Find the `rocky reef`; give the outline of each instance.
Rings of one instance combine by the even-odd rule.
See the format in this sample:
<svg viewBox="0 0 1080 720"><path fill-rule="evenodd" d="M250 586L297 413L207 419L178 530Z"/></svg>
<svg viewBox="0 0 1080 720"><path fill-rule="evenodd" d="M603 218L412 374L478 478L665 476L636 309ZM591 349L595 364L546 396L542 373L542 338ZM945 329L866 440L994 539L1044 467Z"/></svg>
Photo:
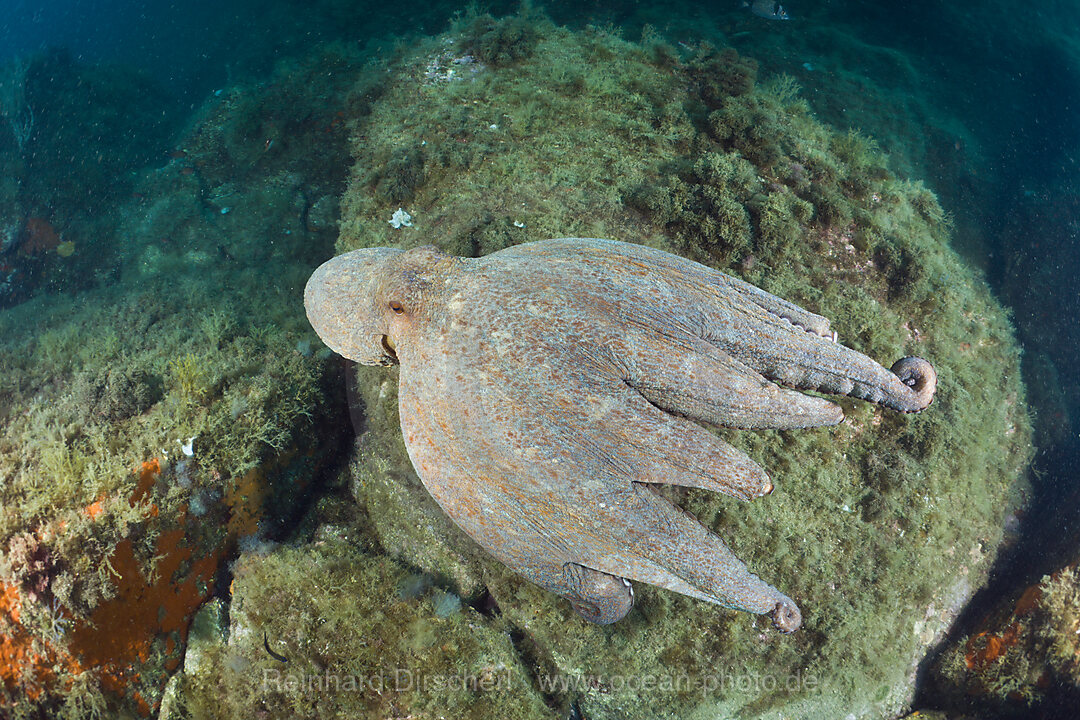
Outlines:
<svg viewBox="0 0 1080 720"><path fill-rule="evenodd" d="M1041 716L1068 716L1080 694L1080 576L1075 562L1027 587L1018 597L1000 600L971 632L953 639L931 667L930 683L937 704L960 712L986 710L998 716L1030 717L1036 707Z"/></svg>
<svg viewBox="0 0 1080 720"><path fill-rule="evenodd" d="M1038 584L1028 587L1018 599L1003 602L972 634L965 636L945 653L935 668L939 684L949 688L955 702L961 705L979 699L991 706L1011 708L1016 715L1023 715L1029 706L1050 696L1061 701L1080 693L1080 577L1074 564L1043 578Z"/></svg>
<svg viewBox="0 0 1080 720"><path fill-rule="evenodd" d="M23 166L36 179L17 182L22 208L49 207L62 239L80 235L74 255L64 257L57 242L43 242L39 261L28 256L25 244L10 251L23 266L34 261L39 281L22 287L29 299L0 313L0 478L0 713L6 717L99 717L107 713L154 713L167 680L183 660L189 621L201 604L227 586L227 563L240 549L259 546L296 522L309 491L334 464L348 438L340 363L319 348L302 311L302 287L314 262L331 251L344 167L309 149L317 143L326 154L343 147L343 132L330 107L315 116L295 96L332 86L325 69L334 63L325 53L311 62L319 67L320 84L310 83L292 66L280 71L298 84L277 86L276 94L249 85L212 98L175 148L162 147L156 161L125 181L125 187L91 197L97 236L89 237L84 199L34 191L68 170L42 165L69 146L67 136L35 135L38 167ZM255 115L281 125L295 143L269 143L265 127L251 127ZM96 72L60 64L56 81L64 88ZM138 93L142 85L117 78L109 86L114 94ZM223 123L234 131L227 139L217 133ZM71 272L81 273L82 281L64 283Z"/></svg>
<svg viewBox="0 0 1080 720"><path fill-rule="evenodd" d="M392 372L364 369L357 384L366 419L350 486L385 551L435 575L436 580L471 603L497 605L499 620L519 635L538 677L566 681L548 702L593 717L650 717L664 710L768 717L775 713L840 714L869 717L897 714L910 700L917 662L982 580L1003 534L1004 521L1021 500L1030 436L1011 327L982 281L948 249L949 222L931 191L896 176L869 137L831 130L812 116L791 79L757 77L756 63L729 50L673 47L651 34L631 43L595 28L573 33L533 18L525 34L510 20L477 18L412 50L392 70L386 92L358 128L352 147L357 164L344 198L340 248L436 244L450 253L482 254L516 243L557 236L611 237L654 245L719 267L832 318L844 341L875 358L917 354L934 359L943 381L933 408L918 417L894 417L855 402L843 402L848 421L834 431L732 433L728 439L776 471L777 489L766 505L743 506L705 493L673 490L670 495L727 539L735 551L809 607L803 630L781 638L750 619L644 587L629 618L610 628L589 627L563 605L491 563L442 516L411 471L399 437ZM475 46L493 33L516 39L519 48L485 63ZM400 206L412 216L411 226L394 227L389 221Z"/></svg>
<svg viewBox="0 0 1080 720"><path fill-rule="evenodd" d="M0 469L5 477L0 542L0 706L12 716L95 717L107 712L158 713L163 718L381 716L649 718L665 715L893 717L909 708L917 664L982 581L1024 492L1031 435L1012 327L981 278L949 249L950 221L932 192L895 169L872 139L816 120L791 77L761 73L757 63L729 48L671 43L649 29L635 42L594 26L571 31L525 10L505 19L465 14L445 34L413 40L374 60L352 46L327 44L282 64L266 83L236 84L207 99L157 166L142 171L110 207L108 281L72 297L41 294L1 315ZM767 580L785 588L805 611L802 630L783 636L758 619L641 585L631 615L612 626L596 627L486 556L443 515L414 474L400 436L393 369L346 369L320 345L303 318L301 292L310 268L339 249L434 244L454 254L479 255L527 241L566 236L607 237L650 245L712 265L832 319L845 344L881 361L912 354L932 359L941 378L934 406L918 416L900 416L855 400L841 400L847 421L834 429L724 433L724 437L771 471L777 489L766 503L749 505L700 491L670 488L664 493L706 523Z"/></svg>

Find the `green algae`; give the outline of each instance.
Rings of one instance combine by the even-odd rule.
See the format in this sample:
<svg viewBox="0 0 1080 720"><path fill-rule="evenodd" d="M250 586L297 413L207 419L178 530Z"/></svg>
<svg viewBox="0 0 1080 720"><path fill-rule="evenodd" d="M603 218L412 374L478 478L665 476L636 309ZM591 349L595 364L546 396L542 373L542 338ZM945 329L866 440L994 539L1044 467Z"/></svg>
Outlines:
<svg viewBox="0 0 1080 720"><path fill-rule="evenodd" d="M396 76L400 86L387 87L354 149L358 176L343 197L340 248L424 242L423 232L437 227L440 237L453 238L453 251L466 255L484 254L521 241L581 233L599 223L615 235L635 224L621 198L653 156L675 156L674 146L687 144L694 134L665 71L643 62L644 50L628 55L609 52L606 36L596 30L584 35L581 43L565 43L549 23L535 23L545 30L531 56L544 62L521 61L501 73L471 65L460 66L452 80L426 76L427 68L450 62L442 57L469 55L471 47L457 38L450 49L439 39L426 40ZM379 187L404 182L413 196L406 208L413 216L414 227L396 230L387 223L397 206L380 199ZM417 184L412 161L406 180L387 178L388 169L399 157L423 158L423 184ZM640 87L641 92L630 99L639 113L612 112L605 107L607 100L621 108L626 86ZM536 161L522 166L516 151L524 141L533 145ZM523 187L543 191L514 193L497 178L520 177ZM574 92L591 99L587 113Z"/></svg>
<svg viewBox="0 0 1080 720"><path fill-rule="evenodd" d="M520 14L497 19L487 14L473 16L461 31L460 45L468 48L479 62L493 66L504 66L511 65L532 55L536 50L540 35L537 25L545 20L541 13L526 7Z"/></svg>
<svg viewBox="0 0 1080 720"><path fill-rule="evenodd" d="M307 718L338 717L383 717L403 713L421 717L494 718L518 719L556 717L534 689L508 635L467 605L449 612L445 592L437 589L402 598L396 590L411 571L387 557L364 554L342 540L326 540L297 547L279 547L266 554L245 554L236 566L227 632L216 608L205 609L193 627L189 657L177 682L176 703L161 717L235 718L270 710L274 715Z"/></svg>

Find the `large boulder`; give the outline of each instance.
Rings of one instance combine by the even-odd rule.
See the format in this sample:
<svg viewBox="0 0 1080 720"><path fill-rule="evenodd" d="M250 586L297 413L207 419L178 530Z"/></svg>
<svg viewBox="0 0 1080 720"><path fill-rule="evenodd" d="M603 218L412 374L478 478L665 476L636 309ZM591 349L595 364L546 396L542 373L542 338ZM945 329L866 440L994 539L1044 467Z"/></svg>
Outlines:
<svg viewBox="0 0 1080 720"><path fill-rule="evenodd" d="M356 499L371 512L370 529L387 551L480 603L489 594L529 655L538 685L591 719L680 715L894 717L910 703L917 663L982 581L1002 539L1003 518L1019 503L1031 446L1016 344L1006 315L983 283L948 247L948 220L933 194L919 183L896 177L868 137L834 131L814 119L789 78L758 79L754 61L708 47L676 49L649 35L636 44L592 28L573 33L534 17L496 21L481 16L417 46L393 66L382 97L354 127L352 179L344 197L339 248L435 244L448 252L478 256L517 243L559 236L608 237L651 245L710 264L831 318L843 342L885 363L911 353L932 359L941 378L936 402L919 416L902 416L856 400L840 400L848 420L836 428L783 432L723 432L773 474L777 490L750 505L692 489L665 491L727 541L763 578L793 595L804 611L804 627L792 636L778 635L759 619L639 584L632 614L612 627L596 627L579 619L565 602L536 588L491 560L441 514L415 477L400 441L391 371L365 371L356 388L366 418L352 487ZM411 216L411 224L390 223L399 207Z"/></svg>

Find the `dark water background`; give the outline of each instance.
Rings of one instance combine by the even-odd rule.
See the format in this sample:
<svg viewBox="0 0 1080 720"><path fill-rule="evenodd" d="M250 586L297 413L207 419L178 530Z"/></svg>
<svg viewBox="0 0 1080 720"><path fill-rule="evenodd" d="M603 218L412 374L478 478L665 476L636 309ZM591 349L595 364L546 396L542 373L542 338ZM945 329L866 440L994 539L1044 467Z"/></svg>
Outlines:
<svg viewBox="0 0 1080 720"><path fill-rule="evenodd" d="M958 626L959 633L995 600L1076 558L1080 539L1080 441L1080 388L1076 371L1080 358L1080 188L1076 187L1080 146L1080 7L1066 2L939 3L926 0L876 3L802 0L787 5L792 21L765 25L759 34L732 39L741 53L759 59L763 72L799 72L803 29L823 27L905 55L921 82L901 91L920 94L925 106L962 124L977 147L963 148L963 161L977 164L964 185L948 157L926 163L927 181L956 220L955 246L969 262L983 270L999 298L1010 308L1025 352L1025 375L1038 431L1035 497L1021 527L1021 541L999 563L990 587L980 593ZM412 36L437 34L462 6L456 3L278 2L227 0L173 3L114 1L12 2L0 2L0 65L12 58L63 48L77 63L129 65L149 75L153 100L139 109L147 115L133 124L134 144L148 149L126 160L134 167L158 157L192 112L215 88L264 76L276 61L323 39L378 44ZM691 3L593 2L548 2L544 8L558 24L613 24L635 39L648 22L675 41L722 28L726 18L745 11L737 0L699 5ZM844 125L846 112L818 94L813 71L797 75L810 102L825 121ZM484 4L494 15L514 10L516 2ZM868 59L866 67L845 67L846 72L874 74L878 67ZM875 78L882 87L890 86L889 78Z"/></svg>

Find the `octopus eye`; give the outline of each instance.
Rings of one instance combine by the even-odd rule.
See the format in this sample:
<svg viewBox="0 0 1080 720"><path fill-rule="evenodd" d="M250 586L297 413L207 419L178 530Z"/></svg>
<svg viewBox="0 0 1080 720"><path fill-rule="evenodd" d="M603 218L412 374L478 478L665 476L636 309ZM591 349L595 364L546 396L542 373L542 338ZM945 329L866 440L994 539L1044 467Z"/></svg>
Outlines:
<svg viewBox="0 0 1080 720"><path fill-rule="evenodd" d="M404 308L401 303L395 300L391 300L388 304L388 307L396 314L400 314L404 313Z"/></svg>

